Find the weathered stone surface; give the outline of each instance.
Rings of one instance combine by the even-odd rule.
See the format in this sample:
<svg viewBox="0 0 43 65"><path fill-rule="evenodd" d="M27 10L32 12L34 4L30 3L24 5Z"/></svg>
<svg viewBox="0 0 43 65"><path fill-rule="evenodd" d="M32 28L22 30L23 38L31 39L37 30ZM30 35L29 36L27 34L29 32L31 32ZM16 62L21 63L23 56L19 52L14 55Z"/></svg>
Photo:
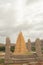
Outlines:
<svg viewBox="0 0 43 65"><path fill-rule="evenodd" d="M5 51L5 62L9 61L11 52L10 51L10 40L8 36L6 39L6 44L5 48L6 46Z"/></svg>
<svg viewBox="0 0 43 65"><path fill-rule="evenodd" d="M28 51L31 52L32 51L31 48L31 42L29 38L28 41Z"/></svg>
<svg viewBox="0 0 43 65"><path fill-rule="evenodd" d="M37 55L39 58L42 57L41 47L41 43L40 39L36 39L36 41L35 46Z"/></svg>
<svg viewBox="0 0 43 65"><path fill-rule="evenodd" d="M27 52L28 51L26 47L26 44L24 38L22 34L22 32L20 32L17 39L15 50L14 54L23 54Z"/></svg>

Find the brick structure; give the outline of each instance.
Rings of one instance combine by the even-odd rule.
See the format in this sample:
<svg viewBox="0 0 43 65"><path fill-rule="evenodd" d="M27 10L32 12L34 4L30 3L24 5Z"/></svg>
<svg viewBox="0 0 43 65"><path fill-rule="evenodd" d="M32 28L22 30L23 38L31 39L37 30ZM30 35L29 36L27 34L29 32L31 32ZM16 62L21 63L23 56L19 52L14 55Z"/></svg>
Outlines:
<svg viewBox="0 0 43 65"><path fill-rule="evenodd" d="M23 54L29 51L27 50L26 45L22 32L20 32L18 36L15 48L15 50L14 54L18 54L16 55L20 54Z"/></svg>

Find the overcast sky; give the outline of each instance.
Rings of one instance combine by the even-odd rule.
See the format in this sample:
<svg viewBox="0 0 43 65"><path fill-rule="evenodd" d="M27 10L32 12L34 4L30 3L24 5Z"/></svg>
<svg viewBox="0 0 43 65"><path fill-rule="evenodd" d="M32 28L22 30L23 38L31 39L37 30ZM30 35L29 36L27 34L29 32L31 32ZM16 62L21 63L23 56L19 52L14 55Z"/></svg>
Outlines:
<svg viewBox="0 0 43 65"><path fill-rule="evenodd" d="M26 41L30 38L32 41L36 39L36 38L40 38L43 39L43 0L0 0L0 41L1 43L5 43L5 39L8 35L10 38L12 43L15 43L18 35L21 30L23 34Z"/></svg>

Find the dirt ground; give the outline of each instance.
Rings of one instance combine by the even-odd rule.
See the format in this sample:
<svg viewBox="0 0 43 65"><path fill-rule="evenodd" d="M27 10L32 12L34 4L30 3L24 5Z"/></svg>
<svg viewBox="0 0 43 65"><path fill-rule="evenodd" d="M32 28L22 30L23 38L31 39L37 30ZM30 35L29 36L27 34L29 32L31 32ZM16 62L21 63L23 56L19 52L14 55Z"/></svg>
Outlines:
<svg viewBox="0 0 43 65"><path fill-rule="evenodd" d="M37 63L35 64L0 64L1 65L43 65L43 63Z"/></svg>

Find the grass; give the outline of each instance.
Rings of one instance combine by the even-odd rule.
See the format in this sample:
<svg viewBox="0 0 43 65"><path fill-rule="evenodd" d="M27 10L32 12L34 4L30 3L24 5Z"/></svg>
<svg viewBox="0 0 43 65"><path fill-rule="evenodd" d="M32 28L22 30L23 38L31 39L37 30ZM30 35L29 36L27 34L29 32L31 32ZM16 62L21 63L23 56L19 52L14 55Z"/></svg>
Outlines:
<svg viewBox="0 0 43 65"><path fill-rule="evenodd" d="M30 52L26 52L23 54L28 55L32 55L34 53Z"/></svg>
<svg viewBox="0 0 43 65"><path fill-rule="evenodd" d="M4 63L4 59L0 59L0 63Z"/></svg>

